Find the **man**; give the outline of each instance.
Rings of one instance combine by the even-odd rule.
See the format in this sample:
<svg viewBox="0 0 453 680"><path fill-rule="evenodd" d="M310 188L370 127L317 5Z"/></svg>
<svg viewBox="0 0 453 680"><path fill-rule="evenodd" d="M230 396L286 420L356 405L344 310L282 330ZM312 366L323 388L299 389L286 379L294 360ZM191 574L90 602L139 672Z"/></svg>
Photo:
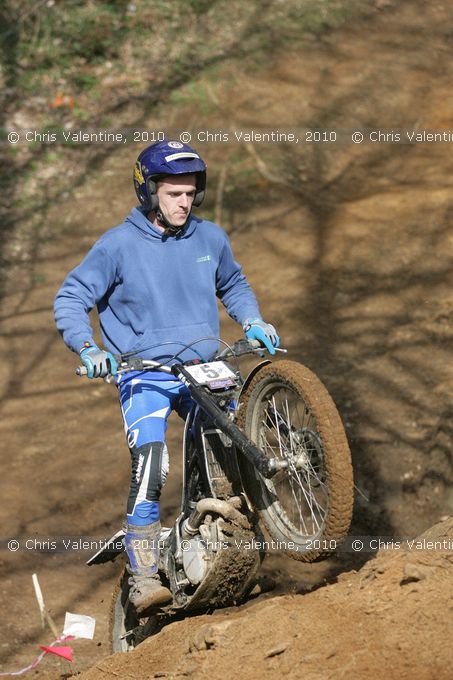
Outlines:
<svg viewBox="0 0 453 680"><path fill-rule="evenodd" d="M207 361L218 349L219 323L216 296L222 301L230 316L242 325L248 338L257 339L273 354L280 343L275 328L262 320L256 299L232 253L228 238L219 226L195 217L190 210L203 202L206 184L206 164L191 147L178 141L161 141L143 150L134 167L134 186L141 205L133 209L124 223L108 231L98 240L82 262L66 278L55 299L55 322L68 347L79 354L90 378L117 373L115 354L133 352L145 358L171 362L199 358ZM168 455L165 443L166 420L172 409L185 418L190 408L190 395L186 387L169 374L157 371L125 373L116 377L127 439L132 459L132 476L127 508L126 548L131 576L130 599L138 613L171 600L170 591L161 584L158 575L158 541L160 529L160 493L168 472ZM97 305L104 350L95 344L88 314Z"/></svg>

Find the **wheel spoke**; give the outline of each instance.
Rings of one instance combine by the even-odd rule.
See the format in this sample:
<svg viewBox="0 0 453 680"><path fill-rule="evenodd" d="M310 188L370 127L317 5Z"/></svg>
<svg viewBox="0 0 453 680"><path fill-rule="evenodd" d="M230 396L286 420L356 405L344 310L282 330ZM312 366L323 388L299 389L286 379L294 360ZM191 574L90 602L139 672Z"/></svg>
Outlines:
<svg viewBox="0 0 453 680"><path fill-rule="evenodd" d="M323 480L324 473L323 450L317 429L316 420L308 406L300 397L285 386L276 386L261 403L256 442L260 442L260 447L268 457L287 462L288 467L282 470L269 480L261 480L270 495L268 502L278 507L278 514L301 535L308 537L321 533L327 512L327 486Z"/></svg>

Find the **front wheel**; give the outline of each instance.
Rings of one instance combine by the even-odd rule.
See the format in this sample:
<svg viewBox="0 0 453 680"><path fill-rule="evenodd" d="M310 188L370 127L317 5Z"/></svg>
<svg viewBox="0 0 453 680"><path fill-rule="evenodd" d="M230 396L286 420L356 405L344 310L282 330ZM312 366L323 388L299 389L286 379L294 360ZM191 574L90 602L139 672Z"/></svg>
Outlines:
<svg viewBox="0 0 453 680"><path fill-rule="evenodd" d="M285 467L277 472L271 479L265 479L244 457L240 457L241 472L247 493L277 547L295 559L303 561L312 561L333 552L347 533L351 521L353 498L353 479L350 451L340 416L326 388L313 372L301 364L290 361L278 361L261 369L252 380L241 399L237 424L266 456L284 462Z"/></svg>

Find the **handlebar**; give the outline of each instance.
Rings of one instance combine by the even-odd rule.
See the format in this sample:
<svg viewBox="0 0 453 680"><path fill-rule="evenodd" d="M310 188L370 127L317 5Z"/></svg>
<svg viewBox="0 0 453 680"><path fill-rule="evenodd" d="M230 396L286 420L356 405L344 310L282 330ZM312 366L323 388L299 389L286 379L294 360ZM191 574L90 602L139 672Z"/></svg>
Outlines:
<svg viewBox="0 0 453 680"><path fill-rule="evenodd" d="M118 373L128 372L138 370L155 369L169 374L173 373L171 366L166 365L154 360L150 360L137 357L123 357L123 355L113 355L118 365ZM230 347L228 345L225 349L210 360L211 361L226 359L233 356L238 357L261 352L264 348L258 340L239 339ZM74 370L77 376L87 376L87 366L81 365ZM285 352L287 350L280 349L278 350Z"/></svg>
<svg viewBox="0 0 453 680"><path fill-rule="evenodd" d="M172 373L171 367L163 365L156 361L143 359L144 358L133 358L123 359L122 355L113 355L118 365L118 373L129 372L135 370L140 371L148 368L151 369L157 369L163 372ZM76 375L81 376L87 375L87 369L85 365L80 365L75 370Z"/></svg>

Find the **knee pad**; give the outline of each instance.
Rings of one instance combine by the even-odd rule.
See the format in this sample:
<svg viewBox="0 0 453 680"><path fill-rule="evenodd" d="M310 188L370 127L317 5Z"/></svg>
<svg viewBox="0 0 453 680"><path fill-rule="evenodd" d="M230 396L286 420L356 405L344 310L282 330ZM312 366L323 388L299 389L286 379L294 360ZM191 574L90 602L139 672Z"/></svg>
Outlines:
<svg viewBox="0 0 453 680"><path fill-rule="evenodd" d="M138 447L131 447L132 476L127 508L128 519L132 524L141 525L148 524L158 520L160 516L159 507L159 501L162 487L165 482L169 470L167 448L163 442L151 442Z"/></svg>

